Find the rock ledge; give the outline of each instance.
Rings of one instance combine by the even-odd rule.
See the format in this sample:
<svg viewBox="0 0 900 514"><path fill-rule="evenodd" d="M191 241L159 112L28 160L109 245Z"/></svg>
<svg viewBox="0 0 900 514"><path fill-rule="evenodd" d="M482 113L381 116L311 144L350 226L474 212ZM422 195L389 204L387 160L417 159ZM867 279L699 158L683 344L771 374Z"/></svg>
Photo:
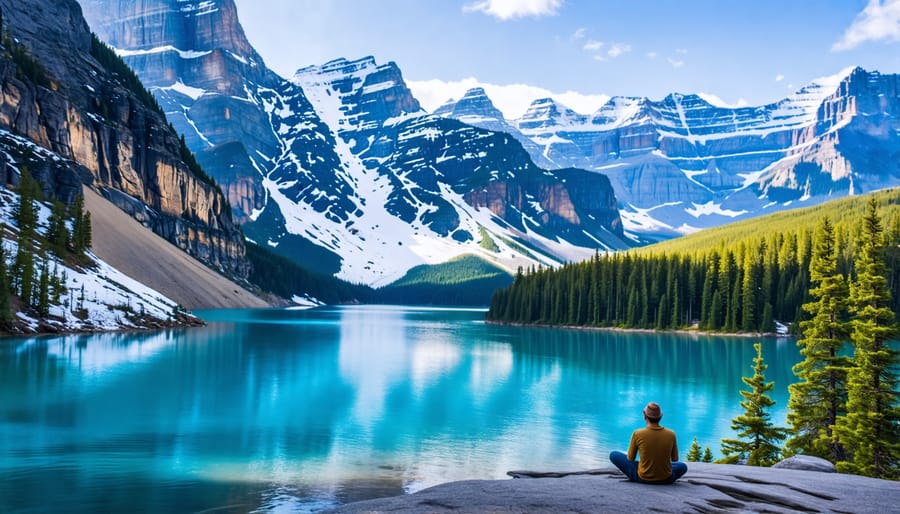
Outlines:
<svg viewBox="0 0 900 514"><path fill-rule="evenodd" d="M900 485L894 482L851 475L798 470L697 463L689 463L688 473L674 485L648 485L629 482L616 468L571 472L509 472L523 479L459 481L440 485L408 495L353 503L337 508L332 512L347 513L398 512L630 512L702 513L723 512L769 512L774 513L819 512L847 513L888 512L900 505Z"/></svg>

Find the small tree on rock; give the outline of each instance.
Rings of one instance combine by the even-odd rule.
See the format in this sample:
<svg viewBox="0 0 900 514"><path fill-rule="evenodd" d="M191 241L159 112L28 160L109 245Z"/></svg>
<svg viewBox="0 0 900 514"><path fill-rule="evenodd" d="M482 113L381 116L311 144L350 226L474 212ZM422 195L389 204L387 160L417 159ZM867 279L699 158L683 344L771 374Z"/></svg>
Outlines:
<svg viewBox="0 0 900 514"><path fill-rule="evenodd" d="M685 459L689 462L698 462L701 457L701 451L700 446L696 437L694 437L692 443L688 452Z"/></svg>
<svg viewBox="0 0 900 514"><path fill-rule="evenodd" d="M760 343L753 344L757 354L754 360L754 375L750 378L742 377L742 381L751 389L739 391L744 400L740 404L745 409L744 413L733 419L731 428L737 432L739 439L722 439L723 463L736 463L746 458L746 464L756 466L769 466L777 462L780 456L780 447L778 443L786 437L787 433L786 429L773 426L768 410L775 402L766 394L774 387L774 382L765 382L764 370L768 367L764 362Z"/></svg>

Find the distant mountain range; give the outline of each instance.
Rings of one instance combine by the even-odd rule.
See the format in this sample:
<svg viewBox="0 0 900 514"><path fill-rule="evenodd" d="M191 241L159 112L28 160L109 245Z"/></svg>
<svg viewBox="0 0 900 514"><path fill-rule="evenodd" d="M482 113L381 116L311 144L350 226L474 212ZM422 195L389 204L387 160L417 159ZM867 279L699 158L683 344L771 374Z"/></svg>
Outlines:
<svg viewBox="0 0 900 514"><path fill-rule="evenodd" d="M537 99L519 120L504 120L481 89L472 89L459 101L451 101L437 109L435 113L494 130L503 130L518 138L536 161L547 167L580 167L609 175L616 193L627 231L636 234L671 234L685 233L776 210L817 203L827 199L867 192L897 184L900 179L900 80L897 75L886 75L851 67L834 76L819 79L779 102L763 106L734 108L714 104L699 95L670 94L660 101L634 97L613 97L593 115L579 114L551 99Z"/></svg>
<svg viewBox="0 0 900 514"><path fill-rule="evenodd" d="M202 165L222 187L246 236L314 269L375 286L391 283L416 265L440 263L471 252L513 270L519 265L555 264L726 223L741 218L894 185L900 182L900 133L897 77L853 68L815 82L780 102L758 107L731 108L713 104L698 95L671 94L660 101L616 96L592 115L579 114L550 99L537 99L520 120L505 120L482 90L474 90L429 114L423 111L394 63L379 64L371 57L304 67L288 80L270 71L244 35L232 0L157 0L151 3L122 0L81 0L92 29L119 52L147 84Z"/></svg>

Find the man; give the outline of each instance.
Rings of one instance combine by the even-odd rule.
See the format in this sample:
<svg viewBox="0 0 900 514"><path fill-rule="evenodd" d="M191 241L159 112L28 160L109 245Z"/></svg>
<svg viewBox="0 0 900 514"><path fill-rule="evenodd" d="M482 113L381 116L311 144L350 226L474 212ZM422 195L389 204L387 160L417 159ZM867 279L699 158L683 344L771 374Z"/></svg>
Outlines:
<svg viewBox="0 0 900 514"><path fill-rule="evenodd" d="M649 402L643 411L646 427L634 431L629 445L627 456L618 450L610 453L610 461L632 481L656 484L671 484L687 472L687 465L678 461L678 452L675 432L658 425L663 415L659 405L654 402ZM636 454L640 454L640 460L635 462Z"/></svg>

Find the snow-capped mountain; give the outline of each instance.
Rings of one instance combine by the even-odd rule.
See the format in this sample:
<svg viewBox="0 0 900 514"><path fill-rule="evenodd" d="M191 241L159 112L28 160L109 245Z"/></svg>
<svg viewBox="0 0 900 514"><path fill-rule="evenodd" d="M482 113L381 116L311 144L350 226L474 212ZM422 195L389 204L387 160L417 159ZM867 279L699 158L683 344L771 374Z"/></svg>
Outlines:
<svg viewBox="0 0 900 514"><path fill-rule="evenodd" d="M433 115L453 118L467 124L489 130L508 133L514 136L525 148L538 166L549 169L558 168L556 164L545 157L543 153L543 148L520 132L518 128L506 120L502 112L495 107L483 88L471 88L458 100L451 99L434 111Z"/></svg>
<svg viewBox="0 0 900 514"><path fill-rule="evenodd" d="M605 175L580 171L550 172L537 168L515 138L424 113L404 82L399 68L393 63L379 65L370 57L354 61L339 59L320 66L303 67L289 82L269 71L247 41L239 25L233 0L160 0L151 5L123 0L82 0L91 26L132 66L157 97L206 170L220 182L248 236L301 263L351 281L382 285L401 277L406 270L423 263L439 263L464 253L475 253L514 270L517 265L560 262L590 256L595 250L627 247L611 187Z"/></svg>
<svg viewBox="0 0 900 514"><path fill-rule="evenodd" d="M898 183L897 77L851 69L813 83L780 102L758 107L731 108L697 95L672 94L659 101L615 96L593 114L580 114L552 99L538 99L519 120L505 120L482 89L474 89L430 115L423 111L394 63L378 64L373 57L302 67L287 81L267 69L242 32L232 0L157 0L153 5L125 0L83 0L93 28L122 54L155 93L206 169L221 183L247 235L308 266L356 282L385 285L417 264L442 262L462 253L475 253L508 267L577 259L605 249L625 247L623 226L636 241L667 237L761 213Z"/></svg>
<svg viewBox="0 0 900 514"><path fill-rule="evenodd" d="M701 95L672 94L659 101L633 97L613 97L592 115L582 115L550 99L538 99L519 120L494 120L494 127L510 126L509 134L538 146L525 145L534 158L543 158L557 167L580 167L608 174L613 184L629 232L685 232L729 222L739 218L895 185L900 181L900 137L898 77L852 68L818 80L779 102L763 106L734 108L712 103ZM462 119L453 103L441 107L436 114Z"/></svg>

